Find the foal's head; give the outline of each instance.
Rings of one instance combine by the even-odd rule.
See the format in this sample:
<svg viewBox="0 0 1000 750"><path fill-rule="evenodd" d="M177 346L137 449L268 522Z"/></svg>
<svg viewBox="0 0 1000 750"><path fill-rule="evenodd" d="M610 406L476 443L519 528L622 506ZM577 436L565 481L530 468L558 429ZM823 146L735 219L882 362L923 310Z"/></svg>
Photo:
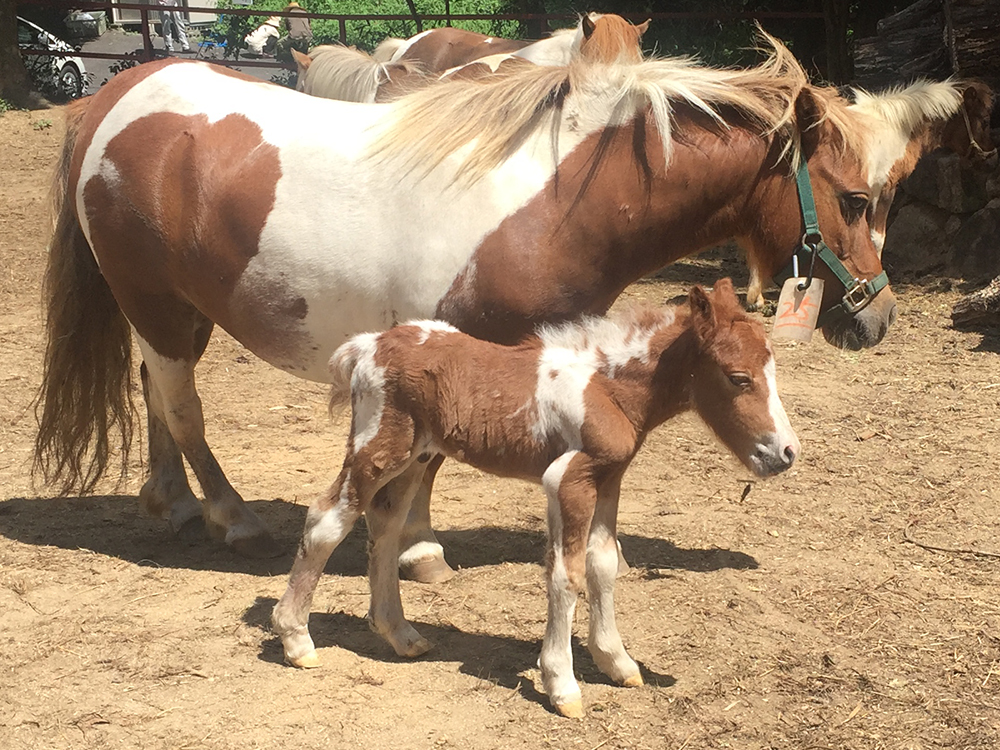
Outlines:
<svg viewBox="0 0 1000 750"><path fill-rule="evenodd" d="M776 390L775 365L773 354L762 325L743 312L729 279L718 281L710 294L697 285L689 294L691 325L697 348L697 356L691 386L694 408L723 443L751 470L761 477L777 474L789 468L800 451L800 443L790 424Z"/></svg>

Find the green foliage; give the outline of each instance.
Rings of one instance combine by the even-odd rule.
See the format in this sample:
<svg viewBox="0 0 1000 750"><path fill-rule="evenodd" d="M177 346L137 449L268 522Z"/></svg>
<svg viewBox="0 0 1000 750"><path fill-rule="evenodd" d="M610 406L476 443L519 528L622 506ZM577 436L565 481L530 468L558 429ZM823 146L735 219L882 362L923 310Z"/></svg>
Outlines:
<svg viewBox="0 0 1000 750"><path fill-rule="evenodd" d="M51 128L53 124L51 119L44 118L38 120L31 123L33 130L39 131Z"/></svg>
<svg viewBox="0 0 1000 750"><path fill-rule="evenodd" d="M0 115L13 110L18 109L14 105L5 99L0 98Z"/></svg>
<svg viewBox="0 0 1000 750"><path fill-rule="evenodd" d="M287 0L254 0L252 8L261 10L263 14L251 16L220 15L217 21L205 34L208 38L226 45L227 56L237 56L245 36L266 21L272 11L281 11L287 4ZM301 6L309 12L351 15L400 15L411 16L411 10L406 0L299 0ZM388 36L405 38L417 33L416 23L409 19L392 21L346 21L346 43L370 51ZM487 21L456 21L451 25L487 34L515 38L519 36L520 25L513 21ZM503 0L451 0L451 14L495 14L505 12L507 3ZM337 43L341 34L338 20L312 19L313 45ZM419 14L445 14L445 0L412 0ZM219 0L218 9L241 7L232 0ZM445 21L428 21L423 23L424 29L445 25Z"/></svg>

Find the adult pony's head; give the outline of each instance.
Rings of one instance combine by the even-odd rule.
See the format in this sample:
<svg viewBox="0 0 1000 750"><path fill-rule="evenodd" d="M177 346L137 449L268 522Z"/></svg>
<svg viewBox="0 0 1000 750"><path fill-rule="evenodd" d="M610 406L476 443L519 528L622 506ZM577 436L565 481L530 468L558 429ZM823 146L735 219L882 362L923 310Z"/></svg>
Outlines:
<svg viewBox="0 0 1000 750"><path fill-rule="evenodd" d="M593 61L610 63L621 62L639 63L643 58L641 40L649 25L649 20L635 26L619 15L590 13L582 15L579 28L582 36L579 42L580 54Z"/></svg>
<svg viewBox="0 0 1000 750"><path fill-rule="evenodd" d="M694 287L689 294L690 319L697 350L691 382L691 396L695 410L723 443L755 474L764 477L779 473L790 468L802 448L777 394L774 356L761 323L747 315L740 305L729 278L716 283L710 294L700 287Z"/></svg>
<svg viewBox="0 0 1000 750"><path fill-rule="evenodd" d="M498 173L516 155L551 174L547 186L519 212L507 232L529 230L537 255L576 257L576 270L555 259L548 265L561 269L564 288L572 281L578 305L591 312L605 310L627 284L669 262L732 237L742 240L756 266L768 277L791 270L792 257L803 250L807 211L818 218L818 229L828 249L815 264L814 275L826 281L820 326L830 342L848 348L870 347L882 339L895 316L895 301L887 285L867 221L872 192L867 176L868 120L856 115L834 90L810 86L801 66L781 43L767 37L770 48L766 62L747 71L706 68L686 59L594 60L579 54L567 67L527 68L505 77L450 84L418 92L397 102L372 150L378 158L392 160L403 172L429 173L441 167L456 185L468 185ZM529 308L528 287L503 292L502 304ZM805 164L811 190L799 191L796 173ZM548 153L551 165L540 164Z"/></svg>

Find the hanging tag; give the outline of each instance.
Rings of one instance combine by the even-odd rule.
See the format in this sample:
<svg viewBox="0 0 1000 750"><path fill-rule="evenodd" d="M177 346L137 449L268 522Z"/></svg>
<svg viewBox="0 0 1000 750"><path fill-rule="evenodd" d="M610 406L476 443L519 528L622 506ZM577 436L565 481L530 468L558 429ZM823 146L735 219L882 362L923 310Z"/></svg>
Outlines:
<svg viewBox="0 0 1000 750"><path fill-rule="evenodd" d="M809 287L802 291L798 285L806 283L806 278L794 277L786 280L783 284L779 298L771 338L776 341L810 341L818 319L823 292L823 283L821 279L813 278Z"/></svg>

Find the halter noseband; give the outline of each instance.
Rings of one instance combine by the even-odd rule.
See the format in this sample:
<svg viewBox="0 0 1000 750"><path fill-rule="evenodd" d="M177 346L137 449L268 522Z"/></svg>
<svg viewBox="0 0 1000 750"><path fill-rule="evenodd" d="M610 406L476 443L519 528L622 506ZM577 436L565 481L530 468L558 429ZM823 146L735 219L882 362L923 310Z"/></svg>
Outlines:
<svg viewBox="0 0 1000 750"><path fill-rule="evenodd" d="M781 284L795 274L795 260L804 261L808 267L808 274L805 282L799 285L802 290L810 287L817 258L825 264L844 286L845 292L840 303L822 314L821 319L839 308L851 316L867 306L878 293L889 284L887 275L884 270L872 280L860 279L852 275L836 255L825 243L820 230L807 163L803 157L796 172L796 181L800 205L805 228L800 247L794 252L792 260L774 278L776 283Z"/></svg>

